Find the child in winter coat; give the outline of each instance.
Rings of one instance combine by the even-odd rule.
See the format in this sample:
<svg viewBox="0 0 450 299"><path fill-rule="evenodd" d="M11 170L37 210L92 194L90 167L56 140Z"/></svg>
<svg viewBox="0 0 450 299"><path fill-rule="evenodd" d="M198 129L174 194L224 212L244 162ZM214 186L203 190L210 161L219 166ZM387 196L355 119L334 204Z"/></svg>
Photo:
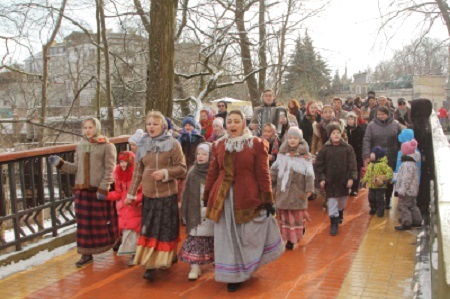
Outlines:
<svg viewBox="0 0 450 299"><path fill-rule="evenodd" d="M185 157L186 161L186 165L188 170L194 165L196 158L196 150L198 145L206 141L204 137L198 133L199 132L195 129L196 125L195 120L192 116L188 116L183 119L182 124L182 131L178 139L182 147L183 153Z"/></svg>
<svg viewBox="0 0 450 299"><path fill-rule="evenodd" d="M131 205L126 205L125 202L129 187L130 186L134 169L135 159L135 154L130 151L124 151L119 153L118 159L119 163L116 167L114 173L115 187L115 191L110 192L107 197L107 200L117 201L116 204L117 213L119 217L119 229L122 235L121 245L118 249L117 255L133 255L128 263L129 266L134 265L134 254L136 253L137 243L141 227L142 192L141 187L138 191L136 199Z"/></svg>
<svg viewBox="0 0 450 299"><path fill-rule="evenodd" d="M130 146L131 151L134 153L136 153L137 149L137 145L142 139L144 135L144 131L141 129L137 129L135 133L129 137L128 142Z"/></svg>
<svg viewBox="0 0 450 299"><path fill-rule="evenodd" d="M201 199L203 195L204 186L210 163L210 153L211 151L209 143L202 143L197 148L196 162L189 172L187 176L185 187L182 197L181 216L186 222L186 231L188 235L183 245L179 254L179 259L190 264L191 269L187 277L191 280L196 280L201 274L200 265L206 264L214 262L214 239L213 235L214 231L213 221L206 218L206 207L204 207Z"/></svg>
<svg viewBox="0 0 450 299"><path fill-rule="evenodd" d="M421 226L422 218L420 211L417 206L416 201L419 188L419 182L418 169L416 163L416 157L417 141L414 139L408 142L404 142L401 147L401 151L403 155L401 159L403 163L400 165L395 186L398 194L398 210L400 215L401 225L395 227L396 230L410 230L412 226L419 227Z"/></svg>
<svg viewBox="0 0 450 299"><path fill-rule="evenodd" d="M204 136L205 140L208 140L211 136L213 132L213 127L214 115L210 109L202 109L200 112L201 135Z"/></svg>
<svg viewBox="0 0 450 299"><path fill-rule="evenodd" d="M415 138L414 135L414 131L411 129L404 129L398 136L398 141L399 141L401 145L406 142L408 142ZM420 152L417 148L413 157L416 161L416 163L418 171L419 180L420 182L421 168L421 156ZM402 163L402 158L403 154L401 150L398 151L396 167L394 171L394 176L393 180L395 183L396 179L396 178L399 168Z"/></svg>
<svg viewBox="0 0 450 299"><path fill-rule="evenodd" d="M286 244L286 249L292 250L296 244L300 242L305 232L305 227L306 219L309 218L306 210L308 206L308 198L312 193L314 189L314 172L312 163L309 154L309 148L307 143L303 138L302 131L297 127L290 127L286 135L286 139L281 146L277 159L271 168L271 174L272 182L276 184L275 203L282 237Z"/></svg>
<svg viewBox="0 0 450 299"><path fill-rule="evenodd" d="M347 122L346 131L348 139L348 143L352 146L356 156L357 168L357 172L358 176L354 183L353 183L350 195L353 196L357 196L359 187L360 177L360 172L363 165L362 150L363 143L363 139L365 131L363 127L358 124L358 117L355 112L351 111L347 113Z"/></svg>
<svg viewBox="0 0 450 299"><path fill-rule="evenodd" d="M277 155L279 151L279 148L281 144L281 140L279 139L276 131L276 127L272 124L271 123L267 123L263 126L262 133L262 138L268 141L269 145L269 166L273 166L272 165L275 161L277 159Z"/></svg>
<svg viewBox="0 0 450 299"><path fill-rule="evenodd" d="M330 233L334 237L338 232L338 225L343 222L343 213L347 203L349 191L357 177L357 167L355 154L353 149L342 137L342 129L340 125L336 123L331 123L326 128L329 139L324 145L318 154L316 161L316 169L320 186L326 193L328 214L329 214L331 224Z"/></svg>
<svg viewBox="0 0 450 299"><path fill-rule="evenodd" d="M388 164L388 160L386 156L386 150L379 146L375 146L372 150L370 156L370 163L368 164L366 172L363 179L369 189L369 201L370 209L369 214L373 216L376 212L378 217L383 217L385 208L385 194L388 182L392 179L393 175L392 168Z"/></svg>

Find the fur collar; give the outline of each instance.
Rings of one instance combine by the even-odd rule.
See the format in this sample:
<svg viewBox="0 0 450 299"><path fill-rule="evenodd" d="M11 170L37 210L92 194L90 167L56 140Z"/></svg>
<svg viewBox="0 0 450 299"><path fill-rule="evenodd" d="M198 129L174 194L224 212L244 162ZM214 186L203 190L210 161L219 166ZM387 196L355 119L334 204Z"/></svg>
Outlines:
<svg viewBox="0 0 450 299"><path fill-rule="evenodd" d="M314 172L312 162L308 159L301 156L292 156L289 154L282 154L280 153L277 157L276 161L272 166L273 169L278 169L278 178L281 182L281 192L285 192L287 183L289 179L289 177L291 170L298 173L302 174L306 176L310 176L314 177Z"/></svg>
<svg viewBox="0 0 450 299"><path fill-rule="evenodd" d="M117 165L114 172L114 177L116 181L127 182L131 182L134 169L134 167L135 166L131 165L124 170L119 166L121 165Z"/></svg>

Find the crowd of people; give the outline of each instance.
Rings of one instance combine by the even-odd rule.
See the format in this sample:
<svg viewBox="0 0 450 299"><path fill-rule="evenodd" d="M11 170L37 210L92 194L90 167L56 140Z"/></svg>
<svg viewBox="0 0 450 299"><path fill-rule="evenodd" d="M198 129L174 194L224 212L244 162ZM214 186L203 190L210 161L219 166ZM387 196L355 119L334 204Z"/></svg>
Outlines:
<svg viewBox="0 0 450 299"><path fill-rule="evenodd" d="M400 231L423 225L416 202L419 186L421 156L411 126L410 108L405 98L398 98L396 109L389 98L369 92L366 98L333 98L329 106L319 101L289 100L285 108L279 104L271 90L265 90L261 97L262 105L256 108L249 123L241 110L227 110L227 102L217 102L217 110L209 108L201 109L199 121L189 115L182 120L180 128L176 128L172 121L157 111L151 111L146 115L145 132L139 128L128 140L130 150L117 153L115 147L102 135L100 122L94 118L86 118L82 124L83 139L77 146L73 163L51 155L48 161L64 172L75 174L75 207L77 226L77 249L81 257L76 266L81 267L93 262L93 256L114 248L118 255L130 255L129 265L142 265L145 270L143 278L153 282L156 269L166 269L179 260L190 264L189 279L194 280L202 275L201 265L214 264L215 280L226 283L228 291L234 292L261 266L277 259L286 250L292 250L301 242L309 219L308 204L309 200L322 200L330 219L330 235L335 236L344 220L344 212L349 196L355 197L363 186L368 188L369 214L384 217L386 209L390 209L394 189L398 197L399 225L394 228ZM187 236L178 252L180 229L184 225Z"/></svg>

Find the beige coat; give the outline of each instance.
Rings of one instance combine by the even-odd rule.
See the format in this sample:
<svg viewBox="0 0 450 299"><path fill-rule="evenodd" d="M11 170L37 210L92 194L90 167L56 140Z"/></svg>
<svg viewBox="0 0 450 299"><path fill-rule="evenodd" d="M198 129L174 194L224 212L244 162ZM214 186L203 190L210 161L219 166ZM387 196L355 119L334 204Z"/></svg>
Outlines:
<svg viewBox="0 0 450 299"><path fill-rule="evenodd" d="M104 143L93 143L83 140L77 147L75 151L74 161L73 163L65 161L62 158L56 167L67 173L76 174L75 183L75 189L80 190L87 189L92 191L96 191L100 193L107 194L113 181L113 174L116 164L116 149L114 145L108 142Z"/></svg>
<svg viewBox="0 0 450 299"><path fill-rule="evenodd" d="M178 193L178 187L176 179L183 177L186 173L186 162L179 141L174 140L172 149L165 152L154 152L148 151L141 161L136 164L131 185L128 192L132 196L136 195L138 189L141 182L142 182L142 192L144 196L151 198L158 198L167 197ZM164 174L163 180L154 180L151 174L157 170L163 170Z"/></svg>

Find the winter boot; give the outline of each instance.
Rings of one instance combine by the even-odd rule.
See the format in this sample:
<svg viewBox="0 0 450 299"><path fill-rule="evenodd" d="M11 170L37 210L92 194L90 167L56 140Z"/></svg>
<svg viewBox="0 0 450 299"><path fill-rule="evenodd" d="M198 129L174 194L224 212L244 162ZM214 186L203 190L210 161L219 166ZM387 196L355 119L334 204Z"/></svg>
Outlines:
<svg viewBox="0 0 450 299"><path fill-rule="evenodd" d="M191 269L188 275L188 279L190 280L194 280L198 279L201 275L201 270L199 265L195 264L191 264Z"/></svg>
<svg viewBox="0 0 450 299"><path fill-rule="evenodd" d="M330 235L334 236L337 235L338 231L339 219L339 217L330 217L330 224L331 222L330 231Z"/></svg>
<svg viewBox="0 0 450 299"><path fill-rule="evenodd" d="M143 278L147 280L152 281L154 280L154 276L155 270L153 269L147 269L144 274L143 277Z"/></svg>
<svg viewBox="0 0 450 299"><path fill-rule="evenodd" d="M410 230L411 230L411 226L410 226L398 225L400 226L395 226L395 229L399 231Z"/></svg>
<svg viewBox="0 0 450 299"><path fill-rule="evenodd" d="M230 292L235 292L241 287L241 283L228 283L227 287L227 291Z"/></svg>
<svg viewBox="0 0 450 299"><path fill-rule="evenodd" d="M133 254L127 264L129 267L130 265L130 267L135 265L134 259L135 257Z"/></svg>
<svg viewBox="0 0 450 299"><path fill-rule="evenodd" d="M343 215L344 209L343 210L339 210L339 224L342 224L344 219Z"/></svg>
<svg viewBox="0 0 450 299"><path fill-rule="evenodd" d="M287 241L286 245L285 246L286 249L289 250L293 250L294 246L294 245L291 241Z"/></svg>
<svg viewBox="0 0 450 299"><path fill-rule="evenodd" d="M79 268L84 266L88 264L93 262L93 256L91 255L82 255L80 259L77 261L75 265Z"/></svg>

